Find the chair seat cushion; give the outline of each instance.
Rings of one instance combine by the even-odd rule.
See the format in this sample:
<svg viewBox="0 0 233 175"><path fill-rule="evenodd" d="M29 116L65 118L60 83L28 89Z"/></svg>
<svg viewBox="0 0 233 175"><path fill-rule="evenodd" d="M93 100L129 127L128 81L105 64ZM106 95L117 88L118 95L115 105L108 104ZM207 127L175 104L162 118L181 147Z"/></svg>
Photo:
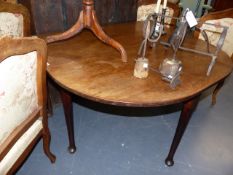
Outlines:
<svg viewBox="0 0 233 175"><path fill-rule="evenodd" d="M39 133L42 129L43 127L42 122L42 118L39 118L39 119L35 121L31 127L23 134L10 150L2 160L0 163L0 174L3 175L7 173L17 160L24 151L34 139Z"/></svg>
<svg viewBox="0 0 233 175"><path fill-rule="evenodd" d="M23 20L23 16L20 14L14 14L6 12L0 12L0 37L5 36L13 36L18 37L23 36L23 25L24 27Z"/></svg>
<svg viewBox="0 0 233 175"><path fill-rule="evenodd" d="M37 109L38 105L37 88L36 79L37 81L37 73L36 69L37 57L37 52L33 51L24 55L11 56L0 63L0 145L10 134L15 128L19 125L33 112Z"/></svg>
<svg viewBox="0 0 233 175"><path fill-rule="evenodd" d="M206 23L210 23L212 24L224 26L229 27L228 30L222 49L225 52L231 57L233 52L233 18L221 18L223 19L214 20L210 20L206 21ZM214 26L203 24L202 27L202 29L205 29L208 36L209 41L212 45L216 46L220 36L221 31L222 33L222 29L223 28ZM202 35L199 35L199 39L205 40L204 39Z"/></svg>

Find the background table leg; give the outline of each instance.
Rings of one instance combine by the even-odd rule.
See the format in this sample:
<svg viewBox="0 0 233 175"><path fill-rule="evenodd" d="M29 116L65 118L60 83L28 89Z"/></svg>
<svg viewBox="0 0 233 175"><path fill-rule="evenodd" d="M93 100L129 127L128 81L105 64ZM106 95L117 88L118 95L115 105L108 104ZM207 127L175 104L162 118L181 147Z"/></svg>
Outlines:
<svg viewBox="0 0 233 175"><path fill-rule="evenodd" d="M60 89L60 94L63 105L64 111L66 122L68 134L69 140L69 145L68 149L70 153L74 153L76 150L74 135L74 131L73 116L73 112L72 97L70 93L62 89Z"/></svg>
<svg viewBox="0 0 233 175"><path fill-rule="evenodd" d="M85 28L92 30L95 35L103 42L113 47L119 51L121 55L122 59L123 62L127 62L127 54L125 50L121 44L111 38L103 31L101 26L100 26L95 13L94 6L94 0L83 0L83 7L77 22L76 22L74 26L73 26L68 30L60 34L53 35L46 38L47 43L49 43L61 40L67 39L75 35L80 32Z"/></svg>
<svg viewBox="0 0 233 175"><path fill-rule="evenodd" d="M49 88L49 79L47 75L46 85L47 87L47 112L48 116L52 116L53 115L53 111L52 98Z"/></svg>
<svg viewBox="0 0 233 175"><path fill-rule="evenodd" d="M177 128L176 129L175 135L172 142L169 153L166 159L165 160L165 164L168 166L172 166L174 165L174 161L173 158L177 148L180 142L186 128L191 117L192 113L194 110L198 102L199 98L199 96L196 96L196 97L190 100L185 102L181 113Z"/></svg>
<svg viewBox="0 0 233 175"><path fill-rule="evenodd" d="M225 79L221 81L220 81L215 88L212 95L212 105L215 105L216 103L216 97L218 93L224 84Z"/></svg>

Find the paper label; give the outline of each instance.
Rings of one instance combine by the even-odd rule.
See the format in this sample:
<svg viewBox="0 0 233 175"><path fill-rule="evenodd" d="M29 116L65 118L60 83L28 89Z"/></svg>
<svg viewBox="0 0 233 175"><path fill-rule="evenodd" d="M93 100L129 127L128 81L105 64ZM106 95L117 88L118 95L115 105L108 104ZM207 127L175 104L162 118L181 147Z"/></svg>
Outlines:
<svg viewBox="0 0 233 175"><path fill-rule="evenodd" d="M148 63L144 63L143 66L146 70L148 67Z"/></svg>
<svg viewBox="0 0 233 175"><path fill-rule="evenodd" d="M157 31L161 30L160 29L160 25L161 24L157 23L155 29Z"/></svg>
<svg viewBox="0 0 233 175"><path fill-rule="evenodd" d="M197 25L197 21L192 11L189 11L187 12L185 17L188 23L190 28L191 28Z"/></svg>

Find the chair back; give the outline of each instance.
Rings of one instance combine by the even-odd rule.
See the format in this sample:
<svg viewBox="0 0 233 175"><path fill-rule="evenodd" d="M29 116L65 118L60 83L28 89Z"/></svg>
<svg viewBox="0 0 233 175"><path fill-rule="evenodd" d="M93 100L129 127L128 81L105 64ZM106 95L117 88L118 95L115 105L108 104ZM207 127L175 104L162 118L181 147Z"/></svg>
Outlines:
<svg viewBox="0 0 233 175"><path fill-rule="evenodd" d="M45 42L41 39L35 37L25 38L26 37L20 38L4 37L0 39L0 117L0 175L8 174L12 174L30 151L34 142L39 138L45 134L49 134L47 123L46 102L46 65L47 47Z"/></svg>
<svg viewBox="0 0 233 175"><path fill-rule="evenodd" d="M0 0L0 37L3 36L15 36L17 37L28 36L31 34L30 27L30 14L26 7L20 4L15 4L3 1Z"/></svg>
<svg viewBox="0 0 233 175"><path fill-rule="evenodd" d="M232 58L233 58L233 39L232 41L233 35L233 8L225 10L211 13L210 13L200 18L199 23L199 27L200 27L205 30L208 36L208 39L211 45L217 46L216 45L219 39L220 33L222 32L222 28L208 25L202 23L208 23L217 25L224 26L228 27L228 31L222 49L225 52ZM196 32L195 35L197 37L200 39L204 40L203 36L199 34L201 33L200 32Z"/></svg>

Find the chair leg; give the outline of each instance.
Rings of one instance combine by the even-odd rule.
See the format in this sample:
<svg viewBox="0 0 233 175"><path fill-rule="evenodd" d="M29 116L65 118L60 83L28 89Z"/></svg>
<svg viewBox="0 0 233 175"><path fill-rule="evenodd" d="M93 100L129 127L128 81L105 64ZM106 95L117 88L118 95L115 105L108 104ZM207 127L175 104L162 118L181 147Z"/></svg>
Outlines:
<svg viewBox="0 0 233 175"><path fill-rule="evenodd" d="M216 97L218 93L224 84L225 79L221 81L220 81L215 88L212 95L212 106L216 104Z"/></svg>
<svg viewBox="0 0 233 175"><path fill-rule="evenodd" d="M56 159L55 155L51 152L50 147L51 136L49 131L48 128L46 129L44 129L43 134L43 145L44 151L45 153L52 163L54 163Z"/></svg>

